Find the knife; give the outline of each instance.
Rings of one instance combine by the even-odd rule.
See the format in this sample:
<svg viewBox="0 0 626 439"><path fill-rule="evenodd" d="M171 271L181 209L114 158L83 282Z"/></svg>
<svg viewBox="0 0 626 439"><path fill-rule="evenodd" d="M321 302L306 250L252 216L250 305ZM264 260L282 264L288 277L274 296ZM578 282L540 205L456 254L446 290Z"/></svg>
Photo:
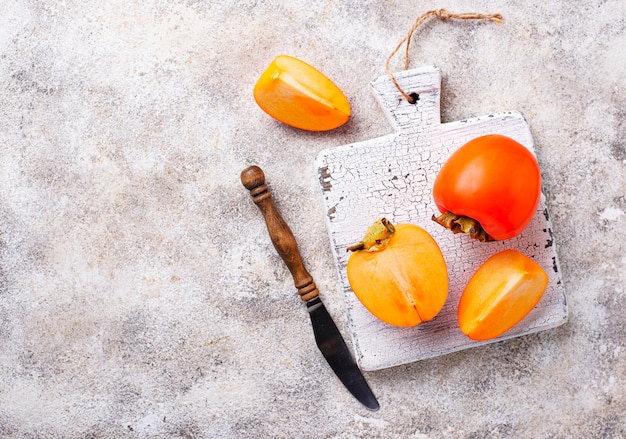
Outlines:
<svg viewBox="0 0 626 439"><path fill-rule="evenodd" d="M338 378L356 399L369 409L378 410L379 404L352 356L350 351L331 317L319 296L319 292L313 279L304 266L294 235L274 205L271 193L265 181L265 176L261 168L257 166L250 166L242 171L241 176L242 183L249 191L255 203L263 214L272 243L291 273L296 287L301 298L306 304L311 320L317 346Z"/></svg>

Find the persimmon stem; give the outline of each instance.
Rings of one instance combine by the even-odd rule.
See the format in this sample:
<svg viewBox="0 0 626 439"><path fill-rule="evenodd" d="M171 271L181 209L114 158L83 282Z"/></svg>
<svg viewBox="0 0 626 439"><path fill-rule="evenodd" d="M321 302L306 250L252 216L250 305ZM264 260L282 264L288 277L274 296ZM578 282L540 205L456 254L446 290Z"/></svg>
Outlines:
<svg viewBox="0 0 626 439"><path fill-rule="evenodd" d="M347 251L358 251L362 250L372 252L384 249L395 231L395 227L385 218L381 218L369 227L363 239L357 243L347 248Z"/></svg>
<svg viewBox="0 0 626 439"><path fill-rule="evenodd" d="M495 241L484 230L478 221L470 217L457 215L451 212L447 211L439 216L432 215L432 220L441 225L451 230L454 234L461 233L467 234L474 239L484 242Z"/></svg>

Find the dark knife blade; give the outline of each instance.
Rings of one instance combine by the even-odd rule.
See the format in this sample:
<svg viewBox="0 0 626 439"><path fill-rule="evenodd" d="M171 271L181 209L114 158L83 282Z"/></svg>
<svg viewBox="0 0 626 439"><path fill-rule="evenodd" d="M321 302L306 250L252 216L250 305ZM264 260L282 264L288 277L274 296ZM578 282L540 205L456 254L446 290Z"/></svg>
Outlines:
<svg viewBox="0 0 626 439"><path fill-rule="evenodd" d="M302 300L305 301L310 315L317 346L337 376L344 385L363 405L372 410L377 410L379 405L333 320L319 297L319 292L311 276L305 268L300 255L295 237L286 223L280 215L273 203L269 189L266 183L263 171L257 166L252 166L242 170L241 177L242 184L249 190L255 202L263 214L272 243L292 274L295 285Z"/></svg>
<svg viewBox="0 0 626 439"><path fill-rule="evenodd" d="M320 298L318 297L307 302L307 306L311 319L317 345L331 367L340 380L344 385L353 395L358 400L369 409L374 410L379 410L379 404L358 367L338 329Z"/></svg>

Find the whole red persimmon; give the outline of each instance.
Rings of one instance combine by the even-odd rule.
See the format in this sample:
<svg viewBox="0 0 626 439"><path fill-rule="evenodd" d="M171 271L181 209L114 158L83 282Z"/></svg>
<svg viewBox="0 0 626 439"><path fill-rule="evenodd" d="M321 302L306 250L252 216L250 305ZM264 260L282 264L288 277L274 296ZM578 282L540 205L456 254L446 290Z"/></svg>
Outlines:
<svg viewBox="0 0 626 439"><path fill-rule="evenodd" d="M433 220L457 233L462 231L481 241L504 240L517 236L528 226L536 212L541 193L541 177L537 160L530 150L511 138L502 135L490 134L473 139L454 152L444 164L436 178L433 189L433 197L441 215L433 216Z"/></svg>

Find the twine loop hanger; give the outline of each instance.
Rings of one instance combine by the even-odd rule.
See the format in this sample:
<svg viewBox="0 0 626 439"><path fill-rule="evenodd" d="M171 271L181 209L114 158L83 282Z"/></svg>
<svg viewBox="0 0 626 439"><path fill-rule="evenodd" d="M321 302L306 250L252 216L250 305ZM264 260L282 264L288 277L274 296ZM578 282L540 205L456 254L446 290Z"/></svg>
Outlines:
<svg viewBox="0 0 626 439"><path fill-rule="evenodd" d="M458 13L451 13L444 9L431 10L424 13L417 17L406 36L402 39L387 59L385 66L387 73L398 90L407 101L412 104L416 103L416 99L415 94L408 94L403 90L395 78L390 68L390 61L400 49L402 45L406 43L405 54L404 70L407 70L409 66L409 49L412 36L416 29L422 25L427 20L433 16L441 20L455 19L460 20L489 20L501 25L504 21L501 14Z"/></svg>

